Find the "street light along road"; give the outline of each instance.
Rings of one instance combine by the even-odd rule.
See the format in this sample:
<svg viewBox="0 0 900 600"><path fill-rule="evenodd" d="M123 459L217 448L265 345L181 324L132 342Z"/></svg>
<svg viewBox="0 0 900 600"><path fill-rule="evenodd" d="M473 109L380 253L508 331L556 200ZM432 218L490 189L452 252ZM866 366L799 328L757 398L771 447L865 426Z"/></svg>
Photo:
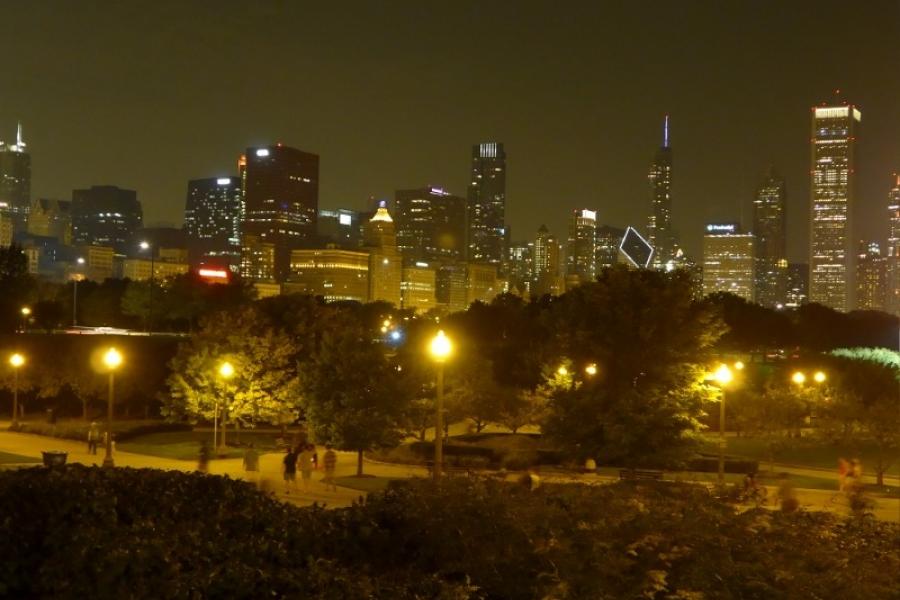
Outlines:
<svg viewBox="0 0 900 600"><path fill-rule="evenodd" d="M103 362L109 371L109 384L108 407L107 423L106 444L106 454L103 463L103 467L114 467L114 460L112 454L112 426L114 395L114 374L116 369L122 364L123 360L122 356L113 346L107 350L103 357Z"/></svg>
<svg viewBox="0 0 900 600"><path fill-rule="evenodd" d="M443 450L442 446L443 440L443 370L445 362L452 352L452 342L441 329L430 342L429 349L430 353L437 366L437 394L435 428L434 459L434 466L433 477L436 482L440 480L442 472Z"/></svg>
<svg viewBox="0 0 900 600"><path fill-rule="evenodd" d="M10 356L9 363L13 367L14 375L13 398L12 426L18 426L18 403L17 399L18 395L18 374L19 370L25 363L25 357L19 353L15 353Z"/></svg>

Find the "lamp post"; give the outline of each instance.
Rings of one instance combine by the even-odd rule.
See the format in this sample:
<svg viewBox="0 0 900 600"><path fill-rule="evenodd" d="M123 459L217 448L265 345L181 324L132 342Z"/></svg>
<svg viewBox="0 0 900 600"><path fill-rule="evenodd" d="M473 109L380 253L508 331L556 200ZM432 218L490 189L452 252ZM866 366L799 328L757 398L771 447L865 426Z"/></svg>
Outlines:
<svg viewBox="0 0 900 600"><path fill-rule="evenodd" d="M585 368L585 372L588 376L592 377L596 375L597 373L597 367L595 363L590 363L592 364L588 364Z"/></svg>
<svg viewBox="0 0 900 600"><path fill-rule="evenodd" d="M11 423L14 426L18 425L18 372L20 367L24 365L25 361L24 356L18 353L15 353L10 356L9 362L13 369L14 374L13 395L13 410Z"/></svg>
<svg viewBox="0 0 900 600"><path fill-rule="evenodd" d="M220 446L216 446L217 440L217 423L219 402L218 397L216 399L214 413L214 432L213 447L217 449L217 453L221 455L226 451L226 428L225 415L227 408L223 410L222 429L222 433L220 442ZM221 378L226 381L230 379L234 374L234 366L229 362L225 361L220 366L218 372Z"/></svg>
<svg viewBox="0 0 900 600"><path fill-rule="evenodd" d="M73 327L77 327L77 287L78 283L83 276L83 273L79 272L73 278L73 310L72 321ZM85 263L85 259L79 256L76 260L76 263L81 269Z"/></svg>
<svg viewBox="0 0 900 600"><path fill-rule="evenodd" d="M31 307L25 306L21 308L20 312L22 316L22 333L25 333L28 323L29 318L32 313Z"/></svg>
<svg viewBox="0 0 900 600"><path fill-rule="evenodd" d="M431 341L429 349L432 356L437 365L437 392L436 407L433 478L435 482L440 481L442 472L443 450L443 385L444 363L452 351L452 343L441 329Z"/></svg>
<svg viewBox="0 0 900 600"><path fill-rule="evenodd" d="M725 395L726 388L733 378L731 369L727 365L721 364L712 377L718 382L721 390L719 420L719 428L720 436L718 452L718 472L717 481L720 486L724 484L724 452L726 447L725 428Z"/></svg>
<svg viewBox="0 0 900 600"><path fill-rule="evenodd" d="M107 424L106 441L106 454L103 463L103 467L115 467L112 452L112 426L114 395L114 376L115 370L122 364L122 355L114 348L112 347L107 350L103 357L103 361L109 372L109 383L108 406Z"/></svg>
<svg viewBox="0 0 900 600"><path fill-rule="evenodd" d="M152 324L153 293L155 274L155 255L155 249L152 244L146 241L142 241L139 246L141 250L149 251L151 265L150 282L148 308L147 314L148 313L145 325L145 329L150 333L152 333L153 322Z"/></svg>

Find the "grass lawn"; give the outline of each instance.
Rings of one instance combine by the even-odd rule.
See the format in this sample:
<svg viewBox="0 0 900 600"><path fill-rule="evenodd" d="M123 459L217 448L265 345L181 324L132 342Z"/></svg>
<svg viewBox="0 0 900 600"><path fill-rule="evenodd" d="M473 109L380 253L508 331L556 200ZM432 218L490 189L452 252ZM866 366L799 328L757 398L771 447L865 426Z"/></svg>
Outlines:
<svg viewBox="0 0 900 600"><path fill-rule="evenodd" d="M872 467L875 463L876 452L871 444L863 444L856 448L841 447L806 438L797 440L788 447L775 451L775 462L795 465L829 469L836 472L839 458L860 458L866 474L874 474ZM727 454L760 460L760 470L767 469L768 453L765 441L759 438L745 437L727 437ZM894 463L887 473L895 477L900 471L900 461L893 455ZM715 440L711 440L704 450L712 453L716 451Z"/></svg>
<svg viewBox="0 0 900 600"><path fill-rule="evenodd" d="M375 476L371 477L367 476L360 477L354 476L335 477L335 485L368 493L382 491L387 488L389 483L397 478L379 477Z"/></svg>
<svg viewBox="0 0 900 600"><path fill-rule="evenodd" d="M17 464L38 463L43 462L41 458L23 456L4 452L0 452L0 464Z"/></svg>
<svg viewBox="0 0 900 600"><path fill-rule="evenodd" d="M147 434L121 443L116 446L123 451L167 458L197 461L200 445L203 440L212 445L212 435L208 432L192 432L174 432ZM277 434L269 432L256 432L244 430L240 434L240 443L245 444L252 441L257 450L263 452L274 451ZM243 456L245 448L229 446L226 454L226 458L238 458ZM232 443L235 439L235 432L229 431L228 438Z"/></svg>

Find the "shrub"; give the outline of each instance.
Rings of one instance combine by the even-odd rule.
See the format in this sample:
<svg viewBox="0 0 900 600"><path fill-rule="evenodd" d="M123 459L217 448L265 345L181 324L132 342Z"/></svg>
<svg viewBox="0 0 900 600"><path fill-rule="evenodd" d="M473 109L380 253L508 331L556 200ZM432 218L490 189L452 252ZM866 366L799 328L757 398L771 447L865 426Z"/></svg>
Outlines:
<svg viewBox="0 0 900 600"><path fill-rule="evenodd" d="M65 439L83 441L87 439L87 433L90 427L90 421L78 420L61 420L54 424L43 421L35 421L21 422L15 427L10 426L10 430L15 431ZM119 442L129 440L144 434L186 431L192 431L192 426L181 423L171 423L155 420L119 420L112 423L114 438ZM98 422L99 429L105 432L106 422Z"/></svg>
<svg viewBox="0 0 900 600"><path fill-rule="evenodd" d="M735 459L726 457L724 464L724 471L728 473L736 473L740 474L753 473L757 473L759 468L759 462L754 460ZM688 461L686 466L688 471L705 472L718 472L718 457L712 457L702 456Z"/></svg>

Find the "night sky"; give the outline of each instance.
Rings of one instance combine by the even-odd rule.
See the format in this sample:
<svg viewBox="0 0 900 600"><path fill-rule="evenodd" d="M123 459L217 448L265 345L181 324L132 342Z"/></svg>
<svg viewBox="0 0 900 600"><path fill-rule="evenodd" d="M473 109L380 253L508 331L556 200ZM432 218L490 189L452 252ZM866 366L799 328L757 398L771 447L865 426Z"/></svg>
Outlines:
<svg viewBox="0 0 900 600"><path fill-rule="evenodd" d="M698 255L704 222L749 217L749 204L766 166L773 163L788 179L791 259L806 260L810 107L829 98L836 87L863 111L859 153L861 235L882 237L890 173L900 170L900 1L658 2L383 1L359 2L6 2L0 3L0 35L4 48L0 110L0 139L14 140L16 121L22 120L33 161L33 196L69 198L73 188L110 183L138 190L147 223L181 223L187 179L236 173L236 158L246 146L279 141L321 155L320 207L361 208L369 196L392 198L395 189L436 183L464 196L472 143L502 140L508 155L508 217L514 240L531 239L541 222L563 235L570 208L597 208L604 223L645 227L649 204L647 166L660 141L663 115L670 112L674 161L674 221L689 252Z"/></svg>

